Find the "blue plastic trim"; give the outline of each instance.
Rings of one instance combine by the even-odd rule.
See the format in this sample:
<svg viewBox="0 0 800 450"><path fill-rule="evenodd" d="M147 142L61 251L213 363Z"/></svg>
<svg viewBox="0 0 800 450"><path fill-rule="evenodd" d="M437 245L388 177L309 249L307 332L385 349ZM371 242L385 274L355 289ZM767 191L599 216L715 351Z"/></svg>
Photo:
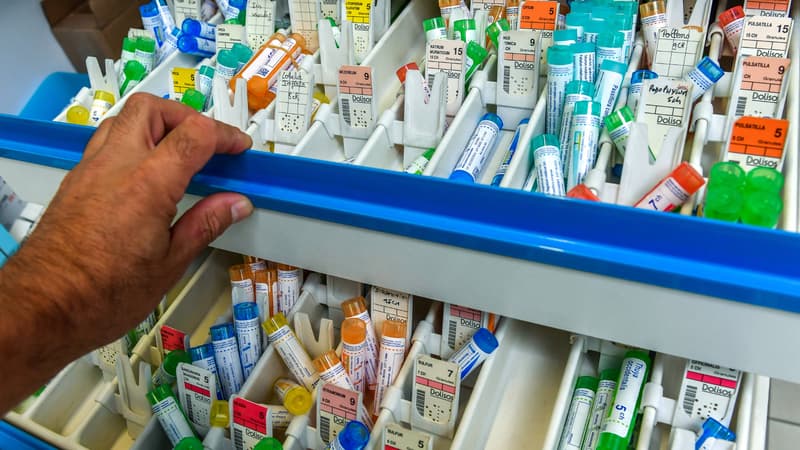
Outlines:
<svg viewBox="0 0 800 450"><path fill-rule="evenodd" d="M413 176L402 173L261 152L251 151L237 157L217 156L193 179L188 191L199 196L221 191L237 191L249 196L256 207L383 232L684 291L800 313L800 267L795 260L800 253L800 235L778 231L612 205L555 198L519 191L453 182L440 178ZM63 124L35 122L0 115L0 156L67 169L78 161L92 130Z"/></svg>
<svg viewBox="0 0 800 450"><path fill-rule="evenodd" d="M4 449L27 450L56 450L56 448L50 445L28 433L12 425L5 421L0 421L0 448Z"/></svg>

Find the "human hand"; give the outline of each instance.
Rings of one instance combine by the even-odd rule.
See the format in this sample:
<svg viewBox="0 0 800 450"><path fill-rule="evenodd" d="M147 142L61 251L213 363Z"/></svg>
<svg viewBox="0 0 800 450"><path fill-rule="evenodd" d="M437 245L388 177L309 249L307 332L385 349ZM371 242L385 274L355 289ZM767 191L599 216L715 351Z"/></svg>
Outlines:
<svg viewBox="0 0 800 450"><path fill-rule="evenodd" d="M88 144L82 160L65 178L37 228L11 263L26 263L29 277L47 274L41 281L51 285L47 299L74 332L70 339L78 340L87 351L121 336L145 318L156 306L161 297L180 277L194 258L232 224L250 215L254 206L243 196L230 192L205 197L173 224L177 211L176 204L181 200L192 176L204 166L214 153L237 154L252 146L251 138L239 130L206 117L181 104L138 93L131 97L118 116L104 120Z"/></svg>

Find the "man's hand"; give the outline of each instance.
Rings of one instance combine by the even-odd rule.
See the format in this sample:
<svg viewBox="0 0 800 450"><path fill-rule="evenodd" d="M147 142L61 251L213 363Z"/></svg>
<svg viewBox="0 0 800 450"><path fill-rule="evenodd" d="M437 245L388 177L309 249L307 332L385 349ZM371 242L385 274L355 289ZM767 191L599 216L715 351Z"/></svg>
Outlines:
<svg viewBox="0 0 800 450"><path fill-rule="evenodd" d="M142 321L156 306L161 297L182 275L193 258L232 224L250 215L254 207L243 195L229 193L216 194L203 199L173 224L177 211L176 205L182 197L191 178L215 153L238 154L251 146L251 139L239 130L206 117L181 104L138 93L131 97L119 115L103 122L87 145L82 161L66 176L36 230L15 257L11 258L0 273L0 353L6 361L3 377L7 381L0 397L0 412L5 411L71 360L119 337ZM12 373L21 375L10 380Z"/></svg>

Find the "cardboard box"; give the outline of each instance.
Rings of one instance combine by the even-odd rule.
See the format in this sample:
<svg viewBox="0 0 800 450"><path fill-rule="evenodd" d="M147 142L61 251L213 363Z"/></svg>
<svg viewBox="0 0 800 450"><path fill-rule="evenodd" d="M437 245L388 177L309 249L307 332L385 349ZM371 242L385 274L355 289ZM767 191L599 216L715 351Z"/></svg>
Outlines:
<svg viewBox="0 0 800 450"><path fill-rule="evenodd" d="M62 47L77 71L85 72L85 61L87 56L95 56L102 62L105 58L118 59L121 52L122 41L132 27L141 28L142 24L138 8L138 2L131 4L104 27L98 28L95 15L87 1L55 25L52 30L55 37Z"/></svg>
<svg viewBox="0 0 800 450"><path fill-rule="evenodd" d="M88 0L88 7L94 17L95 23L98 28L103 28L128 9L132 5L139 5L147 3L149 0ZM42 0L41 5L47 20L51 27L55 25L83 4L85 0Z"/></svg>

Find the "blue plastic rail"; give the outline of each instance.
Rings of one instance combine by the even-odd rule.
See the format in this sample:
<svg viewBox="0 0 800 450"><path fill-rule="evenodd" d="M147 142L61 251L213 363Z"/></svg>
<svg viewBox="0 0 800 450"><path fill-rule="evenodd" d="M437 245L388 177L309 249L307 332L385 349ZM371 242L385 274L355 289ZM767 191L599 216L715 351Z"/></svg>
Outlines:
<svg viewBox="0 0 800 450"><path fill-rule="evenodd" d="M800 235L778 231L612 205L549 197L520 191L458 183L447 180L289 156L250 151L237 157L217 156L194 178L188 192L201 196L220 191L238 191L250 197L256 207L398 235L679 290L800 313ZM0 115L0 156L68 170L77 163L93 129L57 123L34 121Z"/></svg>

